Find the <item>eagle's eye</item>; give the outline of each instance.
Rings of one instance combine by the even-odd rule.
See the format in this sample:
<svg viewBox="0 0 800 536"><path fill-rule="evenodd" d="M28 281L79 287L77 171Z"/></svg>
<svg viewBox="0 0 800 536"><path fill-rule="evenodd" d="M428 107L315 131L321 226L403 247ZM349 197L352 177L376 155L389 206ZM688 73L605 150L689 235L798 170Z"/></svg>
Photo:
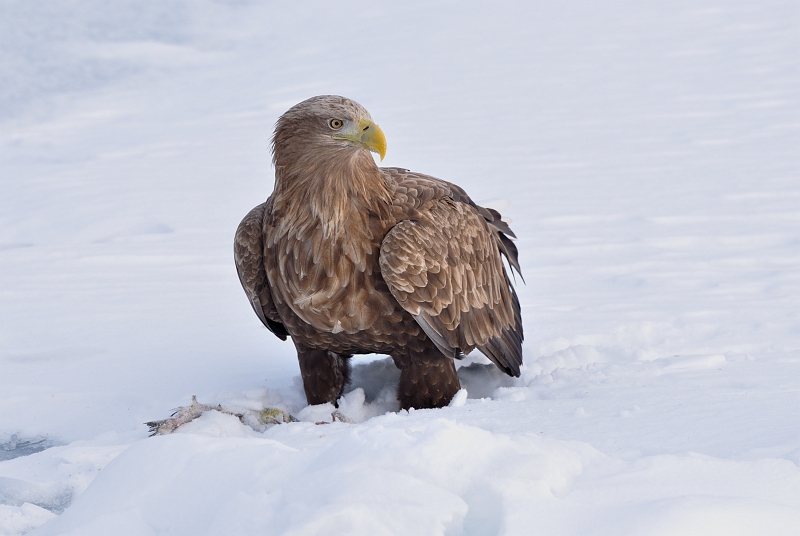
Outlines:
<svg viewBox="0 0 800 536"><path fill-rule="evenodd" d="M344 123L341 119L337 119L333 118L335 119L330 119L328 122L329 127L334 130L338 130L342 128L344 124Z"/></svg>

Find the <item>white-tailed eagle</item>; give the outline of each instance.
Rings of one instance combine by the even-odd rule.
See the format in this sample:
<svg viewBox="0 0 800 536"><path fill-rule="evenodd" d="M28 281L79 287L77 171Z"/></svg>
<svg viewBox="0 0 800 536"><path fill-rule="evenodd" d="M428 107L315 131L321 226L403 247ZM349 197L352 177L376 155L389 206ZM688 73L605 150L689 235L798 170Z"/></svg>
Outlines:
<svg viewBox="0 0 800 536"><path fill-rule="evenodd" d="M519 377L523 336L519 302L500 255L519 273L516 248L508 236L514 236L497 211L476 205L460 187L440 179L402 169L378 167L369 151L385 156L386 137L360 104L339 96L317 96L293 106L277 122L273 139L274 193L245 217L235 233L235 260L240 280L255 312L266 327L282 340L291 337L297 352L308 404L336 402L349 378L349 358L354 354L378 353L390 355L401 372L398 395L402 408L425 408L446 406L460 387L453 360L477 348L507 374Z"/></svg>

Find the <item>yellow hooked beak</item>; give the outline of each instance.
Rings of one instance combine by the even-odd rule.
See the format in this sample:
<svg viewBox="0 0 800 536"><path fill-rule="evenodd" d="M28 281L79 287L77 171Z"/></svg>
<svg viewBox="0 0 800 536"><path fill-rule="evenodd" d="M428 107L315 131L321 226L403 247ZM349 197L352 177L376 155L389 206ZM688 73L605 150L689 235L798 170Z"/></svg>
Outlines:
<svg viewBox="0 0 800 536"><path fill-rule="evenodd" d="M335 139L339 139L349 141L355 145L360 146L378 154L382 161L386 153L387 145L385 135L378 125L368 119L362 119L359 123L357 131L341 132L332 136Z"/></svg>

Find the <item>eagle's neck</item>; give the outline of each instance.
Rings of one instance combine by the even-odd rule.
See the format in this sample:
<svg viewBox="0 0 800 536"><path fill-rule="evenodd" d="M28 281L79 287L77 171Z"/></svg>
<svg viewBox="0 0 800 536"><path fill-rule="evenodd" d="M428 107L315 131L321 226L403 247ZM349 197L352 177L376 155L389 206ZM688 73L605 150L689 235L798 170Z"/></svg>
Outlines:
<svg viewBox="0 0 800 536"><path fill-rule="evenodd" d="M289 166L282 166L281 159L276 159L276 181L272 201L273 210L286 224L295 228L297 236L314 236L325 243L326 248L335 248L361 266L365 262L365 258L383 237L376 235L374 220L385 221L390 219L392 196L386 183L371 155L367 151L354 149L335 149L325 153L317 153L313 159L297 159Z"/></svg>

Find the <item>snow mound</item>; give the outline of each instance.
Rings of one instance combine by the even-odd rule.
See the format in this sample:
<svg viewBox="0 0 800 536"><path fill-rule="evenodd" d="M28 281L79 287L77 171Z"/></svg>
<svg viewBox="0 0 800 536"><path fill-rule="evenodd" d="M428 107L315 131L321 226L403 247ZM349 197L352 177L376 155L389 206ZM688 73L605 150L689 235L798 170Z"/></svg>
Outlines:
<svg viewBox="0 0 800 536"><path fill-rule="evenodd" d="M322 427L302 422L273 428L262 438L207 433L219 429L222 417L233 428L236 418L220 414L195 420L192 432L152 438L135 444L97 476L94 483L66 513L42 529L41 534L56 534L76 530L84 534L101 534L111 529L155 534L179 529L184 534L275 534L288 532L301 534L443 534L492 523L503 503L519 504L527 500L563 496L582 469L581 454L597 455L585 446L567 445L530 435L507 437L438 417L435 412L415 412L429 414L419 418L393 414L371 420L367 426L335 423ZM175 507L191 504L191 509Z"/></svg>
<svg viewBox="0 0 800 536"><path fill-rule="evenodd" d="M369 419L360 424L295 422L275 426L263 433L255 433L233 416L210 411L170 436L158 436L135 442L108 464L67 510L39 529L41 535L73 533L86 535L121 534L386 534L528 534L532 526L544 533L600 535L743 534L795 534L800 519L799 468L788 460L731 461L697 455L644 457L628 462L605 455L584 442L559 440L529 431L494 432L484 418L498 410L496 402L465 400L463 407L392 413ZM357 390L354 399L360 401L364 391Z"/></svg>
<svg viewBox="0 0 800 536"><path fill-rule="evenodd" d="M19 534L25 534L49 520L57 516L56 514L34 504L28 503L24 503L19 506L7 505L0 502L0 535L5 536L11 536Z"/></svg>

